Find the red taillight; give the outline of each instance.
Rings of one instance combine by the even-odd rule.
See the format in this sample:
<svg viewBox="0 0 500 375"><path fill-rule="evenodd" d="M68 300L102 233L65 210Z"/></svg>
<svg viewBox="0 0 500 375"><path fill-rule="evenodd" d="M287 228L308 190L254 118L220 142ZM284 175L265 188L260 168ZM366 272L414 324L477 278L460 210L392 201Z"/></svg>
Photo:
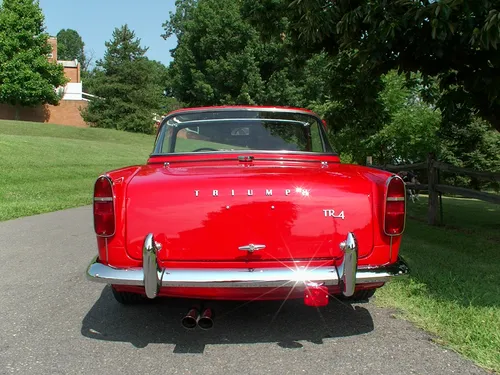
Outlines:
<svg viewBox="0 0 500 375"><path fill-rule="evenodd" d="M94 216L94 230L97 235L105 237L113 236L115 232L115 226L114 203L112 184L111 180L107 177L101 176L96 181L94 189L94 202L93 206Z"/></svg>
<svg viewBox="0 0 500 375"><path fill-rule="evenodd" d="M392 236L402 234L404 230L405 224L406 196L405 184L401 178L397 176L393 176L388 179L385 203L385 207L384 230L385 234Z"/></svg>
<svg viewBox="0 0 500 375"><path fill-rule="evenodd" d="M320 307L328 305L329 298L328 300L329 294L328 289L325 285L321 285L313 283L306 283L306 286L304 294L304 304L308 306L316 307Z"/></svg>

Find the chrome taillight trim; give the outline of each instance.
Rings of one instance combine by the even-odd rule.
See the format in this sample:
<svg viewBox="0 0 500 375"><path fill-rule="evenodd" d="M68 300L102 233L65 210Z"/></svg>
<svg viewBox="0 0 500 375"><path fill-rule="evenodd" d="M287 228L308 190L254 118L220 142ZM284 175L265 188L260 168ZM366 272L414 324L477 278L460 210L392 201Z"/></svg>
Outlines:
<svg viewBox="0 0 500 375"><path fill-rule="evenodd" d="M387 197L386 201L389 202L399 201L403 201L406 199L403 197Z"/></svg>
<svg viewBox="0 0 500 375"><path fill-rule="evenodd" d="M113 197L94 197L94 201L97 202L111 202L113 201Z"/></svg>
<svg viewBox="0 0 500 375"><path fill-rule="evenodd" d="M96 180L94 184L94 191L93 198L94 206L96 202L102 203L103 202L112 202L113 206L113 227L114 229L112 234L108 234L104 235L97 233L95 225L95 214L94 216L95 205L93 208L94 229L94 233L95 233L97 237L108 238L114 236L116 232L116 213L115 198L113 186L113 182L109 176L105 175L100 175ZM107 179L111 187L112 197L95 197L95 189L97 181L102 178ZM102 198L103 200L98 199Z"/></svg>
<svg viewBox="0 0 500 375"><path fill-rule="evenodd" d="M391 175L387 180L385 185L384 202L383 224L383 228L385 235L393 237L402 235L404 233L406 226L406 214L407 210L406 193L406 185L404 181L400 176L396 175ZM387 203L392 201L404 201L404 208L403 227L400 233L394 234L387 233L386 226ZM390 183L395 179L399 179L403 184L404 191L403 193L403 197L388 197L389 187Z"/></svg>

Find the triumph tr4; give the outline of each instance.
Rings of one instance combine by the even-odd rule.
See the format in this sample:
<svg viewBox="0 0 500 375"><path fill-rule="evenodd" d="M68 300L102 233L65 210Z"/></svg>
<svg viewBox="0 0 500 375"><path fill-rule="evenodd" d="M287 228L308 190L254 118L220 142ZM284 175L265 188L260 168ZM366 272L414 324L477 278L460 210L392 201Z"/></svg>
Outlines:
<svg viewBox="0 0 500 375"><path fill-rule="evenodd" d="M328 140L326 123L316 114L306 109L275 107L229 106L180 109L168 114L159 125L153 150L145 164L109 171L96 179L93 197L93 216L98 252L85 273L90 280L110 284L116 301L126 304L159 297L176 297L199 301L220 300L281 300L299 298L308 306L324 306L335 296L347 299L368 299L389 280L409 274L408 266L398 254L405 225L406 207L405 182L397 175L364 166L342 163ZM190 309L181 323L187 328L212 328L214 311Z"/></svg>

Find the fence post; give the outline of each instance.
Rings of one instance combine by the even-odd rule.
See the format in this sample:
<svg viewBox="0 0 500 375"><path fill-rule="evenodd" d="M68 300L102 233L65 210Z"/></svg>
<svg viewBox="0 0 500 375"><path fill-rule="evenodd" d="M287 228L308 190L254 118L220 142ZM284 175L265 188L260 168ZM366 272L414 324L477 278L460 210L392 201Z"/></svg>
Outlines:
<svg viewBox="0 0 500 375"><path fill-rule="evenodd" d="M437 225L438 207L438 192L436 191L437 179L438 179L437 170L434 165L435 157L433 153L429 153L427 162L428 182L428 191L429 195L428 202L428 225Z"/></svg>
<svg viewBox="0 0 500 375"><path fill-rule="evenodd" d="M372 156L367 156L366 159L366 164L367 166L371 166L373 164L373 160Z"/></svg>
<svg viewBox="0 0 500 375"><path fill-rule="evenodd" d="M440 224L444 226L443 210L442 196L442 192L439 192L439 200L440 218ZM438 184L441 184L441 172L438 168L437 170L437 178Z"/></svg>

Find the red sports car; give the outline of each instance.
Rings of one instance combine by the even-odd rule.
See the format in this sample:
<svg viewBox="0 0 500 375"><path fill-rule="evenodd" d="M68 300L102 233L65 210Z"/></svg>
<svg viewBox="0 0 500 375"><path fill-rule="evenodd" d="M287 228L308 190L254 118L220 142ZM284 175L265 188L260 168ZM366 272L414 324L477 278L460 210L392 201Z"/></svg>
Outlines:
<svg viewBox="0 0 500 375"><path fill-rule="evenodd" d="M166 116L159 127L153 151L145 165L128 167L108 172L98 178L95 184L93 210L98 252L86 271L90 280L110 284L116 300L125 304L158 297L178 297L196 300L278 300L301 298L309 306L325 306L331 296L339 295L345 298L366 299L393 277L407 275L408 267L398 255L405 222L406 196L404 182L399 176L363 166L343 164L328 142L324 121L309 110L290 108L234 106L181 109ZM181 323L188 328L209 328L213 325L211 309L191 309Z"/></svg>

